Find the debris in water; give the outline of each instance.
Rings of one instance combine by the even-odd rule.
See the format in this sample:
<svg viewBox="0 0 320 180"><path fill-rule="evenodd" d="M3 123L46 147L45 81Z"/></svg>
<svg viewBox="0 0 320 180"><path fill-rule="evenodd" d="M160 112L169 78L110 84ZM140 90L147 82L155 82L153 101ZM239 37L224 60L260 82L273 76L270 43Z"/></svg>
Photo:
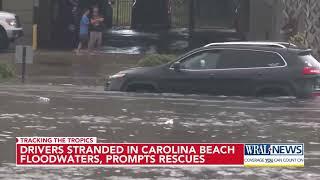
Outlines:
<svg viewBox="0 0 320 180"><path fill-rule="evenodd" d="M174 124L174 123L173 119L171 119L167 121L163 124L170 125Z"/></svg>
<svg viewBox="0 0 320 180"><path fill-rule="evenodd" d="M44 103L49 103L50 101L50 99L45 97L42 97L38 96L38 98L39 102Z"/></svg>

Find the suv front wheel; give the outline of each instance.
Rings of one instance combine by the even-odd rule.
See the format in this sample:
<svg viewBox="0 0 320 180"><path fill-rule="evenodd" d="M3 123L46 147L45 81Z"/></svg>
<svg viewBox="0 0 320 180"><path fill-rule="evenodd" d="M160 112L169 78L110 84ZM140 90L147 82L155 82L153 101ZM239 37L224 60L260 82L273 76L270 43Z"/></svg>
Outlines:
<svg viewBox="0 0 320 180"><path fill-rule="evenodd" d="M156 92L156 88L152 85L148 84L131 84L131 86L130 84L126 90L128 92L146 93L152 93Z"/></svg>

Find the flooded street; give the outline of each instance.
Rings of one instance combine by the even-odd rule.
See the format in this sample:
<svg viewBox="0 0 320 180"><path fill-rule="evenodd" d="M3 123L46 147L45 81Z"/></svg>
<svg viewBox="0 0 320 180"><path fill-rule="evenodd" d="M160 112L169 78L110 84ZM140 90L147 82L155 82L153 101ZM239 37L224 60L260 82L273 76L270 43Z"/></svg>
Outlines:
<svg viewBox="0 0 320 180"><path fill-rule="evenodd" d="M192 95L161 94L135 94L103 92L103 87L28 85L1 85L0 90L0 178L7 179L124 179L132 178L145 179L211 179L215 178L240 179L320 179L320 99L300 100L293 98L273 98L261 99L241 97L216 97ZM89 136L97 137L99 143L121 143L125 142L136 143L305 143L305 168L255 168L251 169L239 168L190 168L186 167L176 168L165 167L161 168L61 168L21 168L15 167L15 139L19 136ZM44 97L50 100L44 101Z"/></svg>
<svg viewBox="0 0 320 180"><path fill-rule="evenodd" d="M54 0L38 1L0 0L0 180L60 180L131 179L188 180L192 179L271 180L320 180L320 64L320 1L299 1L289 0L273 1L233 0L90 0ZM81 137L96 137L98 142L91 145L69 144L54 146L55 141L45 140L49 143L25 147L26 138L22 141L17 137ZM300 97L319 96L311 99L299 99L292 97L267 97L263 98L173 94L165 93L160 94L107 92L103 89L151 92L182 92L222 94L254 94L258 96L279 95L293 95ZM131 146L125 143L143 143L152 144L154 151L139 153L141 144ZM195 153L182 143L195 143L199 145L199 152ZM62 164L73 163L74 167L58 166L42 166L50 163ZM143 167L153 157L160 159L161 163L149 162L155 166ZM127 150L118 150L118 146L110 143L123 143ZM140 166L110 166L114 164L131 164ZM28 164L40 165L36 167L18 166ZM188 164L185 166L165 166L175 164ZM201 167L193 164L214 164ZM80 168L80 163L88 165ZM239 164L230 168L229 164ZM96 163L102 166L89 166ZM63 138L57 138L62 144ZM206 161L199 162L204 157ZM110 162L115 159L120 162Z"/></svg>

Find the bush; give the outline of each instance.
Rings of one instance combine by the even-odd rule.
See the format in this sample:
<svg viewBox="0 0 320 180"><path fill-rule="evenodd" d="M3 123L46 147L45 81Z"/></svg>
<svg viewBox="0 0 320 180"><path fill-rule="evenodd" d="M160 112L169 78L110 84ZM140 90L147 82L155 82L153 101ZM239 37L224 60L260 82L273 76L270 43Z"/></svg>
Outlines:
<svg viewBox="0 0 320 180"><path fill-rule="evenodd" d="M306 34L304 33L299 33L301 32L297 33L296 35L290 37L289 39L289 43L295 44L296 45L301 48L307 48Z"/></svg>
<svg viewBox="0 0 320 180"><path fill-rule="evenodd" d="M154 55L149 55L145 57L138 62L138 66L146 67L150 67L160 65L165 64L174 60L175 60L176 56L172 55L168 55L152 54Z"/></svg>
<svg viewBox="0 0 320 180"><path fill-rule="evenodd" d="M7 64L0 63L0 79L4 79L11 78L14 76L14 71L12 67Z"/></svg>

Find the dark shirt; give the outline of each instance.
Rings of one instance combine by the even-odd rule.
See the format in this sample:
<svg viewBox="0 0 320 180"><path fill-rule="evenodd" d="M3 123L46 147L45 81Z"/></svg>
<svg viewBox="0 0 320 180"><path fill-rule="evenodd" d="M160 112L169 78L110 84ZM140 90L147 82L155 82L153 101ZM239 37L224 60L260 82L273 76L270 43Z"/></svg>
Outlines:
<svg viewBox="0 0 320 180"><path fill-rule="evenodd" d="M104 21L97 20L103 18L102 16L97 16L93 17L95 16L91 17L90 23L91 27L90 30L93 31L98 32L102 32L104 29Z"/></svg>

